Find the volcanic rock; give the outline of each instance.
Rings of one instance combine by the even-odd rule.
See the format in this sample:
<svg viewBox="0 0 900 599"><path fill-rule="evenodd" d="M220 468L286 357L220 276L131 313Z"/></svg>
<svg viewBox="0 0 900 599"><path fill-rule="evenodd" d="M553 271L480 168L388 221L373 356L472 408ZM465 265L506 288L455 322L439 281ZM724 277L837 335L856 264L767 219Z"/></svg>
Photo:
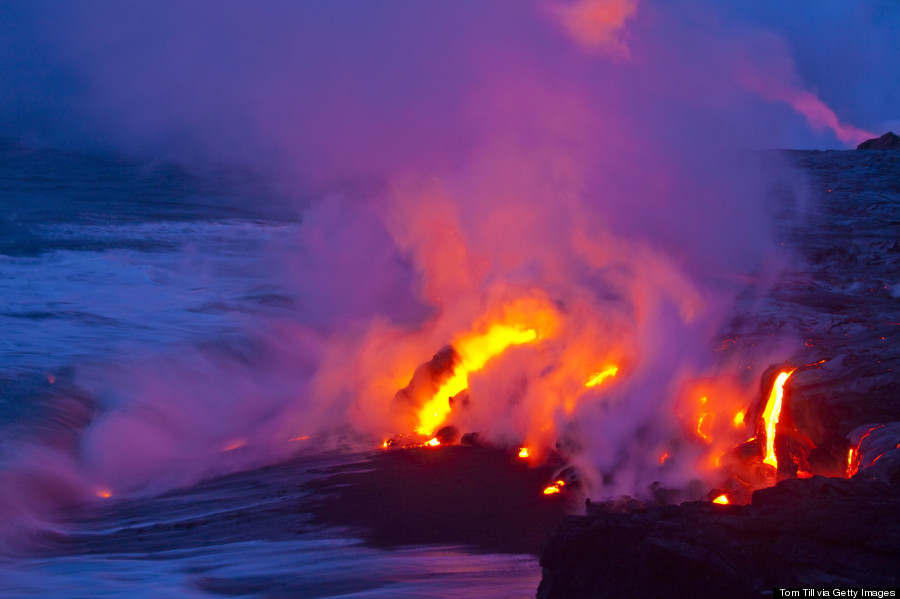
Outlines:
<svg viewBox="0 0 900 599"><path fill-rule="evenodd" d="M763 298L748 292L746 303L738 303L737 316L722 337L735 340L722 353L738 356L742 351L763 343L774 334L794 341L799 351L784 360L799 367L784 388L791 427L815 446L808 454L809 472L836 477L846 473L848 449L860 441L850 435L856 428L900 421L900 242L900 162L894 152L795 151L784 154L808 182L811 196L803 211L783 219L785 244L794 254L791 262ZM884 451L883 447L859 462L862 470ZM890 455L885 455L877 463L888 467ZM785 173L786 182L798 176L792 170ZM787 201L775 187L772 195Z"/></svg>
<svg viewBox="0 0 900 599"><path fill-rule="evenodd" d="M774 587L897 587L900 581L900 488L860 476L850 480L817 476L810 479L788 479L771 488L754 492L751 505L736 506L697 502L648 508L636 502L622 510L622 502L588 503L586 516L568 516L545 543L541 559L544 574L537 593L538 599L628 597L759 597L771 594Z"/></svg>
<svg viewBox="0 0 900 599"><path fill-rule="evenodd" d="M857 451L858 467L859 476L879 480L888 484L900 485L900 421L881 424L863 425L852 431L848 437L852 446L856 447Z"/></svg>
<svg viewBox="0 0 900 599"><path fill-rule="evenodd" d="M898 136L892 132L888 132L880 137L867 140L861 143L857 147L858 150L874 149L875 150L889 150L900 149L900 136Z"/></svg>
<svg viewBox="0 0 900 599"><path fill-rule="evenodd" d="M453 426L444 426L435 434L435 438L443 445L452 444L456 442L459 438L459 432L457 428Z"/></svg>
<svg viewBox="0 0 900 599"><path fill-rule="evenodd" d="M475 447L482 446L483 444L481 440L478 432L470 432L462 435L460 442L463 445Z"/></svg>

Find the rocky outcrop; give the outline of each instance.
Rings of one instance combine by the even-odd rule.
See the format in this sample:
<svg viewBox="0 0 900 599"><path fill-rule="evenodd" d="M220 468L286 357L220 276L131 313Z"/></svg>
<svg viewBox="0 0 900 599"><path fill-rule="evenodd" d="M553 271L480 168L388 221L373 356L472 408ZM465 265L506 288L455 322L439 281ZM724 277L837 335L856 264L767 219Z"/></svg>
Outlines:
<svg viewBox="0 0 900 599"><path fill-rule="evenodd" d="M588 503L586 516L569 516L546 541L541 558L543 577L537 593L538 599L629 597L761 597L776 587L895 587L900 585L900 488L860 476L850 479L818 477L785 480L774 487L754 492L751 505L734 506L697 502L647 508L635 502Z"/></svg>
<svg viewBox="0 0 900 599"><path fill-rule="evenodd" d="M857 150L868 150L872 149L877 150L891 150L900 149L900 136L898 136L892 132L887 132L887 133L878 138L869 139L861 143L857 146Z"/></svg>

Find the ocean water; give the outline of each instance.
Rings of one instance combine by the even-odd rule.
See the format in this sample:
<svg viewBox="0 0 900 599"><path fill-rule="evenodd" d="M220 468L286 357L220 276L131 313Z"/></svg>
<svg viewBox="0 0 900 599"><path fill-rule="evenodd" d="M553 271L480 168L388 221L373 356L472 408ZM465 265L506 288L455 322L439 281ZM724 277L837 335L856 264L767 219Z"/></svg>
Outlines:
<svg viewBox="0 0 900 599"><path fill-rule="evenodd" d="M0 144L0 523L0 594L4 597L532 597L541 573L534 556L475 554L458 547L407 547L388 551L365 546L353 532L314 526L304 511L304 481L320 475L323 466L352 462L360 456L298 448L288 443L258 451L247 435L300 434L289 414L302 404L304 373L316 345L287 343L296 315L308 308L302 287L283 274L286 268L300 269L310 262L284 260L307 251L297 243L305 222L260 181L246 173L210 172L198 175L172 164L146 164L115 157L30 149ZM287 358L277 355L280 341L290 348Z"/></svg>

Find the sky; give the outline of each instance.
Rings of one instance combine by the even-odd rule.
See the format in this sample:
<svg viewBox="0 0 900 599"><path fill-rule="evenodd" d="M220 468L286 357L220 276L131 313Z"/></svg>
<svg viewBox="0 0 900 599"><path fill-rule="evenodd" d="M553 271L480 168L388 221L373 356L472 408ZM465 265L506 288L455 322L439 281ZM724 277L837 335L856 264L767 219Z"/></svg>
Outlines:
<svg viewBox="0 0 900 599"><path fill-rule="evenodd" d="M421 159L451 164L498 125L549 113L549 104L558 105L561 119L573 101L595 107L614 102L642 111L641 119L654 124L648 135L671 135L685 145L711 143L726 137L735 147L852 148L869 132L881 134L900 121L900 50L896 35L900 21L900 7L889 0L799 2L759 1L545 0L330 2L47 2L2 4L0 15L0 135L37 145L122 151L155 158L274 165L296 181L327 180L386 171ZM702 114L712 129L712 139L692 139L692 119Z"/></svg>

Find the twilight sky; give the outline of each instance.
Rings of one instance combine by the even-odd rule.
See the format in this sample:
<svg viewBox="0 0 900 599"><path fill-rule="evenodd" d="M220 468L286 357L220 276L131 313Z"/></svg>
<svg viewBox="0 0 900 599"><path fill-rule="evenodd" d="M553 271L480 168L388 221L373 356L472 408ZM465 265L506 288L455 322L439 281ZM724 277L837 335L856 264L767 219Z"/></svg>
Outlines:
<svg viewBox="0 0 900 599"><path fill-rule="evenodd" d="M305 179L330 179L397 168L415 162L451 164L492 131L514 128L527 138L530 125L559 134L579 111L606 122L589 126L594 135L616 139L621 120L646 124L647 129L624 127L630 135L661 137L683 145L727 143L736 147L851 148L868 132L880 134L900 124L900 6L890 0L791 2L608 0L412 0L301 2L163 2L112 1L3 3L0 13L0 135L40 144L113 149L164 158L250 162L283 168Z"/></svg>

